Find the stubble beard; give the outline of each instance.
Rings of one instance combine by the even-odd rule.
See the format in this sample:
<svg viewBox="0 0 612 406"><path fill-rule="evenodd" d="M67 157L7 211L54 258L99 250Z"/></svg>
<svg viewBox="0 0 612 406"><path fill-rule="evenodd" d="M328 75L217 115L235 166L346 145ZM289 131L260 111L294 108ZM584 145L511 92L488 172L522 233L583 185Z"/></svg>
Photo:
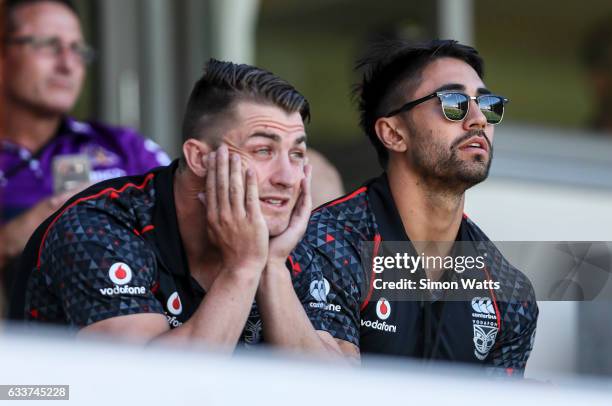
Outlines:
<svg viewBox="0 0 612 406"><path fill-rule="evenodd" d="M436 141L435 135L430 130L426 133L417 131L413 127L410 132L412 135L409 153L417 174L422 178L423 182L441 191L445 191L452 194L462 194L468 189L485 180L488 176L493 156L493 148L484 132L480 130L471 131L458 138L449 146ZM459 158L458 149L459 145L474 136L482 136L486 141L489 147L489 156L478 154L468 160Z"/></svg>

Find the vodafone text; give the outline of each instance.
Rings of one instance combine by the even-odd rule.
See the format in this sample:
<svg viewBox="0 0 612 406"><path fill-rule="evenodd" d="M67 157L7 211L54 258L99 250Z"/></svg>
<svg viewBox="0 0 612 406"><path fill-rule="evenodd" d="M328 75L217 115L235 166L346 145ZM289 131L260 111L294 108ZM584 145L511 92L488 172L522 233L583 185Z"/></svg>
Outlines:
<svg viewBox="0 0 612 406"><path fill-rule="evenodd" d="M126 294L129 295L145 295L146 291L145 287L135 287L127 285L122 286L115 286L112 288L103 288L99 289L101 294L107 296L113 296Z"/></svg>
<svg viewBox="0 0 612 406"><path fill-rule="evenodd" d="M380 322L382 321L377 320L373 322L371 320L367 320L361 319L361 326L364 327L370 328L381 331L395 333L396 333L397 326L392 324L388 324L384 321Z"/></svg>
<svg viewBox="0 0 612 406"><path fill-rule="evenodd" d="M176 328L181 326L183 323L176 318L176 316L171 316L167 314L166 313L166 318L168 323L172 328Z"/></svg>

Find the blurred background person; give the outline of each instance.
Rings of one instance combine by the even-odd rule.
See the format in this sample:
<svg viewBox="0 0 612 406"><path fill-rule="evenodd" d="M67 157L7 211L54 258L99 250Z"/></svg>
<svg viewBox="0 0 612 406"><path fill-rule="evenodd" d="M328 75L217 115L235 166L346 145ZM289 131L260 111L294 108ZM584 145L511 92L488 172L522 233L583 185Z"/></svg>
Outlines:
<svg viewBox="0 0 612 406"><path fill-rule="evenodd" d="M169 163L169 157L153 142L145 139L133 130L111 127L100 123L76 121L67 115L75 104L82 89L87 64L93 60L94 52L85 42L76 8L70 0L9 0L6 4L1 55L0 103L3 107L4 128L0 136L0 204L2 208L0 220L0 267L3 271L3 284L6 291L10 286L12 275L11 264L22 250L33 230L71 195L71 189L81 183L93 182L120 176L142 173L151 168ZM60 157L74 156L61 165L53 163ZM69 176L74 171L81 172L80 182Z"/></svg>
<svg viewBox="0 0 612 406"><path fill-rule="evenodd" d="M586 77L589 90L594 101L593 106L593 112L588 125L591 129L612 134L612 15L608 17L596 24L586 37L583 50L583 63L586 70Z"/></svg>
<svg viewBox="0 0 612 406"><path fill-rule="evenodd" d="M0 33L4 33L4 20L5 22L4 13L4 0L0 0ZM4 118L3 109L4 105L0 103L0 134L4 133ZM0 288L0 315L4 314L2 292ZM3 209L1 203L3 199L3 195L0 189L0 216L2 216L2 211ZM0 63L0 81L2 77L2 66ZM2 159L0 156L0 165L2 165L1 160ZM1 319L0 320L0 329L2 324Z"/></svg>
<svg viewBox="0 0 612 406"><path fill-rule="evenodd" d="M315 208L344 194L344 189L341 176L335 166L321 153L313 149L309 149L307 152L309 162L313 169L312 198L313 208Z"/></svg>

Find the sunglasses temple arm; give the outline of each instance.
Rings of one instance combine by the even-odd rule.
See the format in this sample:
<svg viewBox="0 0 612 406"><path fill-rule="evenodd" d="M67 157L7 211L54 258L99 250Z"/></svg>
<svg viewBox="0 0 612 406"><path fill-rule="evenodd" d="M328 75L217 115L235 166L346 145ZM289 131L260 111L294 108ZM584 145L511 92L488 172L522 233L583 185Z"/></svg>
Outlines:
<svg viewBox="0 0 612 406"><path fill-rule="evenodd" d="M388 118L404 112L408 111L417 105L438 96L437 92L407 103L397 109L392 111L386 115L384 117Z"/></svg>

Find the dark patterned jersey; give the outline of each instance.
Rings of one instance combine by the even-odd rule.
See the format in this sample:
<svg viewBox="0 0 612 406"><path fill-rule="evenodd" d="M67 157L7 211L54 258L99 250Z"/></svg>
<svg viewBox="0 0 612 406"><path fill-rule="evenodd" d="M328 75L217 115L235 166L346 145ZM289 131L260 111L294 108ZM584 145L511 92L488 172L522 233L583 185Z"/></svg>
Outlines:
<svg viewBox="0 0 612 406"><path fill-rule="evenodd" d="M164 313L171 328L176 328L189 319L203 300L205 292L190 274L178 227L173 190L173 180L177 162L169 166L156 169L141 176L118 178L100 183L75 196L38 228L27 245L17 284L10 305L11 318L32 321L68 325L77 329L112 317L142 313ZM311 304L310 287L321 283L322 274L295 275L293 280L297 295L306 305L306 312L316 329L323 329L323 306ZM241 339L246 344L262 342L262 324L257 307L254 302Z"/></svg>
<svg viewBox="0 0 612 406"><path fill-rule="evenodd" d="M364 258L364 244L376 252L384 242L409 241L389 188L388 177L384 174L351 193L316 209L311 217L306 234L291 256L294 273L324 272L324 291L319 295L327 297L326 312L328 320L328 330L335 338L349 342L359 347L362 354L368 353L463 362L483 365L495 372L511 375L522 375L533 344L538 313L537 304L531 283L523 274L509 264L481 230L464 215L456 241L473 242L474 249L487 254L488 260L483 272L475 276L483 280L499 283L499 290L488 289L466 300L457 301L441 300L393 300L382 297L372 299L373 268L371 260L376 253Z"/></svg>

